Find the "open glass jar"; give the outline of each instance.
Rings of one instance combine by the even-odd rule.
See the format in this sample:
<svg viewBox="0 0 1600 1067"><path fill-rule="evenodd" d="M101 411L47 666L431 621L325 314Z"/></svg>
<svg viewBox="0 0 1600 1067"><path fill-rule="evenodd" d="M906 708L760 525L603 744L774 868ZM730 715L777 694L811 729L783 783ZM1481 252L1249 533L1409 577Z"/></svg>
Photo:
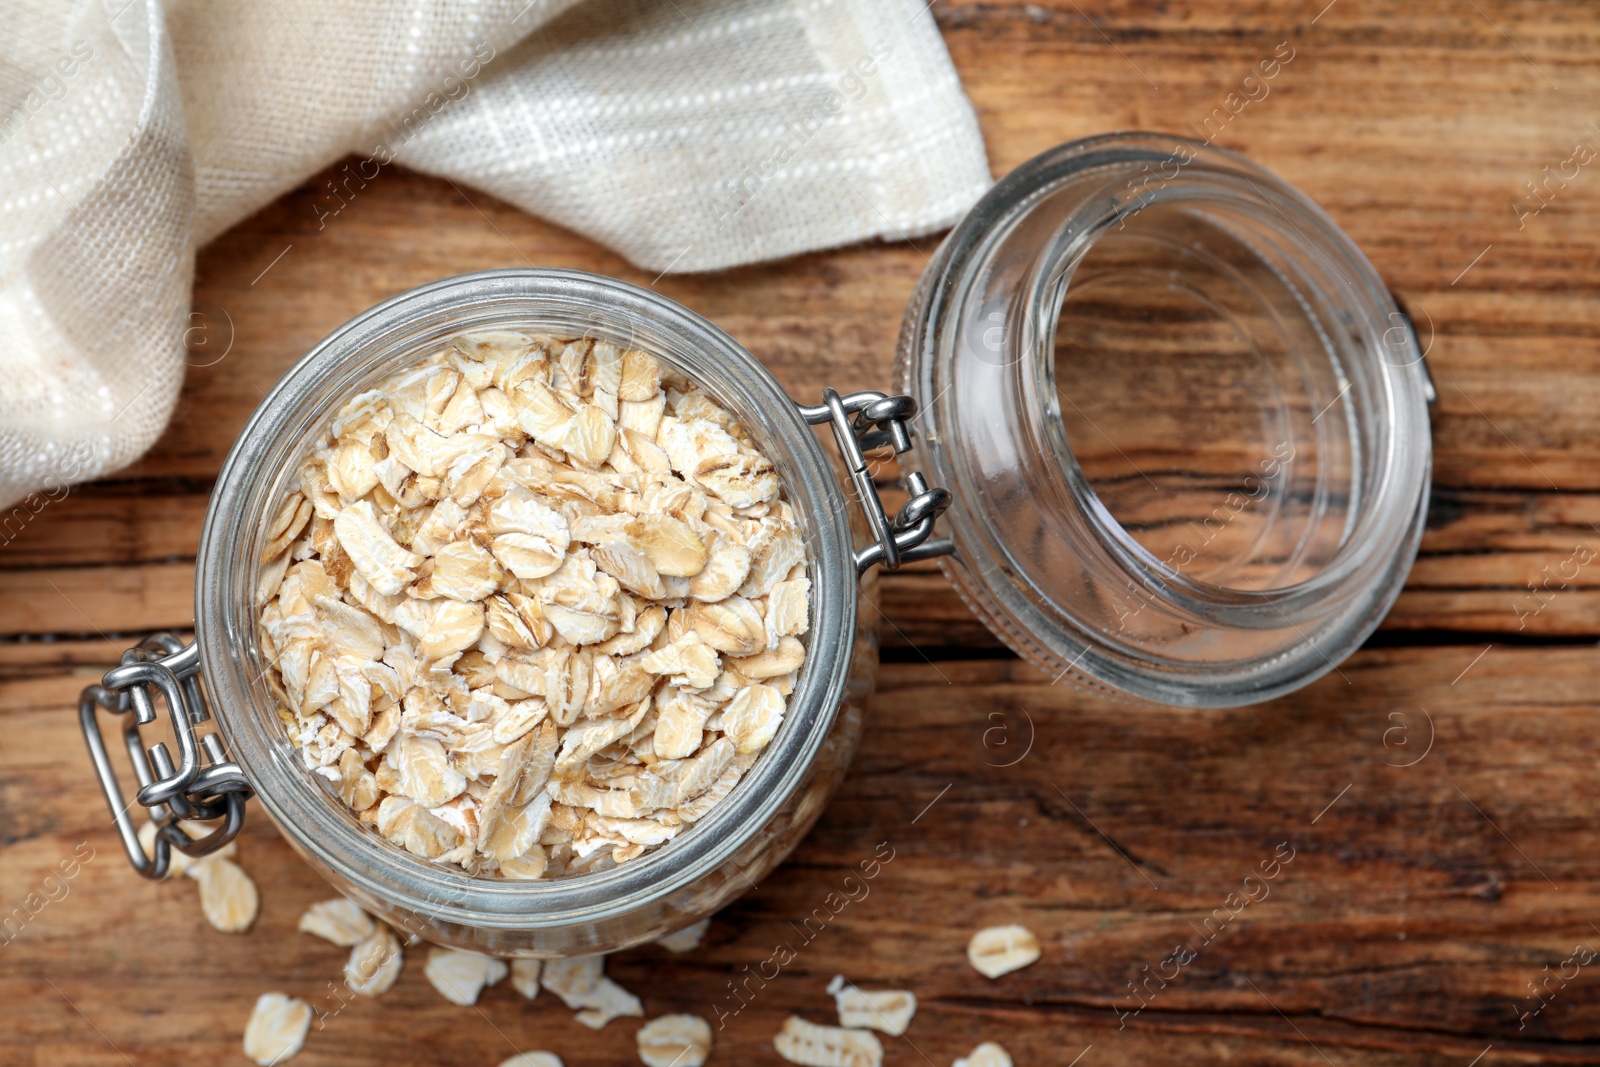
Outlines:
<svg viewBox="0 0 1600 1067"><path fill-rule="evenodd" d="M197 559L195 644L158 636L133 651L79 702L84 734L131 863L148 877L163 876L173 847L198 857L230 841L253 794L299 853L344 893L397 927L432 941L502 956L603 953L659 937L713 912L763 878L799 842L844 774L859 735L876 664L875 618L858 588L883 567L938 555L957 588L1005 641L1055 674L1178 705L1246 704L1308 683L1359 644L1391 603L1416 551L1428 485L1427 382L1413 334L1369 264L1323 214L1277 179L1233 155L1171 138L1119 135L1057 148L1004 179L951 235L927 270L902 332L899 371L911 397L862 392L797 405L743 347L700 316L644 288L567 270L503 270L448 279L394 298L336 330L288 373L245 426L218 479ZM256 587L266 532L304 457L344 402L458 335L491 330L546 331L644 349L697 384L734 416L773 463L806 539L811 594L805 656L779 733L731 793L690 829L658 849L606 870L534 882L475 876L407 853L360 823L326 780L307 771L280 721L258 643ZM100 731L97 710L120 712L143 803L162 826L152 859L144 856ZM1164 468L1135 471L1155 491L1127 494L1106 456L1158 455L1177 411L1209 410L1214 432L1181 432ZM909 502L891 518L881 504L862 454L886 446L906 455ZM1149 400L1091 418L1080 402L1130 368ZM1191 359L1213 372L1210 390L1149 370ZM180 755L140 737L165 703ZM1198 517L1203 544L1174 547L1172 520ZM829 426L845 470L837 475L811 427ZM1225 520L1194 511L1196 499L1221 491ZM192 839L179 819L222 820L208 837ZM950 541L931 538L935 521L951 500L954 487ZM215 710L217 733L199 732Z"/></svg>
<svg viewBox="0 0 1600 1067"><path fill-rule="evenodd" d="M923 409L915 422L923 443L911 462L955 497L945 525L957 549L941 566L970 606L1015 650L1058 678L1178 706L1236 706L1281 696L1332 670L1378 627L1409 574L1425 521L1431 464L1428 406L1434 392L1411 324L1364 255L1317 206L1273 174L1235 154L1180 137L1114 133L1062 146L1027 162L996 185L948 237L926 270L901 330L898 379Z"/></svg>

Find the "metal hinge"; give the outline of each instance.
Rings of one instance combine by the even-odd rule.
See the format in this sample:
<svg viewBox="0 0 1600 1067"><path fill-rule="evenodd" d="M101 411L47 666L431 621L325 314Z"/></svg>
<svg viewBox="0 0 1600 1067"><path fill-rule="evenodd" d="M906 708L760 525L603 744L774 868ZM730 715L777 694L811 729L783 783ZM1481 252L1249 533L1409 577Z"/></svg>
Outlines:
<svg viewBox="0 0 1600 1067"><path fill-rule="evenodd" d="M195 728L211 719L199 679L199 649L163 632L124 652L120 666L106 673L101 684L85 687L79 701L80 722L89 752L130 863L143 876L157 880L167 875L172 847L194 858L210 854L234 839L243 823L244 803L254 794L238 765L230 761L217 733L198 734ZM125 801L99 725L97 708L128 716L123 730L124 742L140 786L132 802ZM180 753L176 767L164 742L145 747L139 728L154 723L157 717L151 690L162 696ZM129 811L136 803L148 809L158 828L152 856L146 857ZM223 818L223 824L202 837L193 837L177 823L181 820L210 821Z"/></svg>
<svg viewBox="0 0 1600 1067"><path fill-rule="evenodd" d="M931 538L936 518L951 505L951 493L942 487L929 487L920 471L907 474L904 480L911 499L891 518L885 508L866 463L865 452L889 444L897 455L908 451L912 445L909 421L917 414L913 397L864 391L841 397L832 388L824 388L822 405L798 405L802 418L811 425L831 424L836 444L848 468L850 482L876 541L853 552L858 577L875 564L892 571L906 562L950 554L954 546L948 538Z"/></svg>

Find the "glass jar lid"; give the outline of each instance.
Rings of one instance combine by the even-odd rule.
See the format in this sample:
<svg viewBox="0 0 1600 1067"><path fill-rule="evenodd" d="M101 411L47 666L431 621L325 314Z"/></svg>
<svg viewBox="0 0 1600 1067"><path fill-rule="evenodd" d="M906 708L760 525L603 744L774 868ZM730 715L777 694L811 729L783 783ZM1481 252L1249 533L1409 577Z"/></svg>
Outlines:
<svg viewBox="0 0 1600 1067"><path fill-rule="evenodd" d="M919 469L955 496L942 526L957 548L941 565L964 598L1003 640L1058 679L1068 676L1098 689L1185 706L1230 706L1271 699L1331 671L1375 629L1397 596L1414 559L1426 512L1431 455L1427 404L1432 387L1410 323L1361 251L1316 205L1270 172L1231 152L1173 136L1123 133L1074 142L1034 158L997 184L946 239L924 274L901 334L898 374L918 403Z"/></svg>

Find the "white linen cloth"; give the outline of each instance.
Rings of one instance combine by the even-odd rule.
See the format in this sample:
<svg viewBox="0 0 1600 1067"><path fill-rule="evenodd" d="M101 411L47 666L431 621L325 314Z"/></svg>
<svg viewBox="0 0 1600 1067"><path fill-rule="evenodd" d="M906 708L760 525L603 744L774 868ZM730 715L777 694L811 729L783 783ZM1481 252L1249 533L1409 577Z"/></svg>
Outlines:
<svg viewBox="0 0 1600 1067"><path fill-rule="evenodd" d="M978 126L924 0L408 0L369 4L318 0L0 0L0 264L0 506L37 502L134 460L160 435L180 388L195 248L336 160L355 155L336 175L347 196L394 162L484 190L617 249L645 270L709 270L867 239L912 237L952 225L990 182Z"/></svg>

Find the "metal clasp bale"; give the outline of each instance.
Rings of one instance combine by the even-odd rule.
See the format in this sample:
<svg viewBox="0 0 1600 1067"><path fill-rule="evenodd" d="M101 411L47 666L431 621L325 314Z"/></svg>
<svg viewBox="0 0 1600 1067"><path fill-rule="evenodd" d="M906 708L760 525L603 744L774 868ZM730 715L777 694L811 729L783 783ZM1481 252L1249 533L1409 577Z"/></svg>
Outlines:
<svg viewBox="0 0 1600 1067"><path fill-rule="evenodd" d="M154 635L123 654L121 665L106 673L100 685L87 686L80 695L79 714L86 745L130 864L143 876L157 880L167 875L172 847L194 858L212 853L234 839L243 823L244 803L253 793L239 766L229 760L217 733L199 734L195 728L210 718L199 678L199 649L165 633ZM97 716L100 708L126 717L122 737L140 787L132 803L125 801ZM139 729L156 721L152 688L161 695L180 751L176 766L164 742L145 747ZM151 858L145 855L129 811L135 803L150 809L159 829ZM178 820L209 821L224 818L223 824L202 837L191 837Z"/></svg>
<svg viewBox="0 0 1600 1067"><path fill-rule="evenodd" d="M822 405L798 405L802 418L810 425L830 424L839 451L847 466L852 485L876 541L853 553L858 576L876 564L893 571L906 562L950 554L954 546L949 539L931 537L937 516L949 507L952 495L945 488L928 486L921 472L909 472L904 482L912 497L892 518L888 515L867 466L865 452L887 445L898 455L912 448L909 420L916 416L916 400L906 395L891 396L871 391L855 392L842 397L832 388L824 388Z"/></svg>

